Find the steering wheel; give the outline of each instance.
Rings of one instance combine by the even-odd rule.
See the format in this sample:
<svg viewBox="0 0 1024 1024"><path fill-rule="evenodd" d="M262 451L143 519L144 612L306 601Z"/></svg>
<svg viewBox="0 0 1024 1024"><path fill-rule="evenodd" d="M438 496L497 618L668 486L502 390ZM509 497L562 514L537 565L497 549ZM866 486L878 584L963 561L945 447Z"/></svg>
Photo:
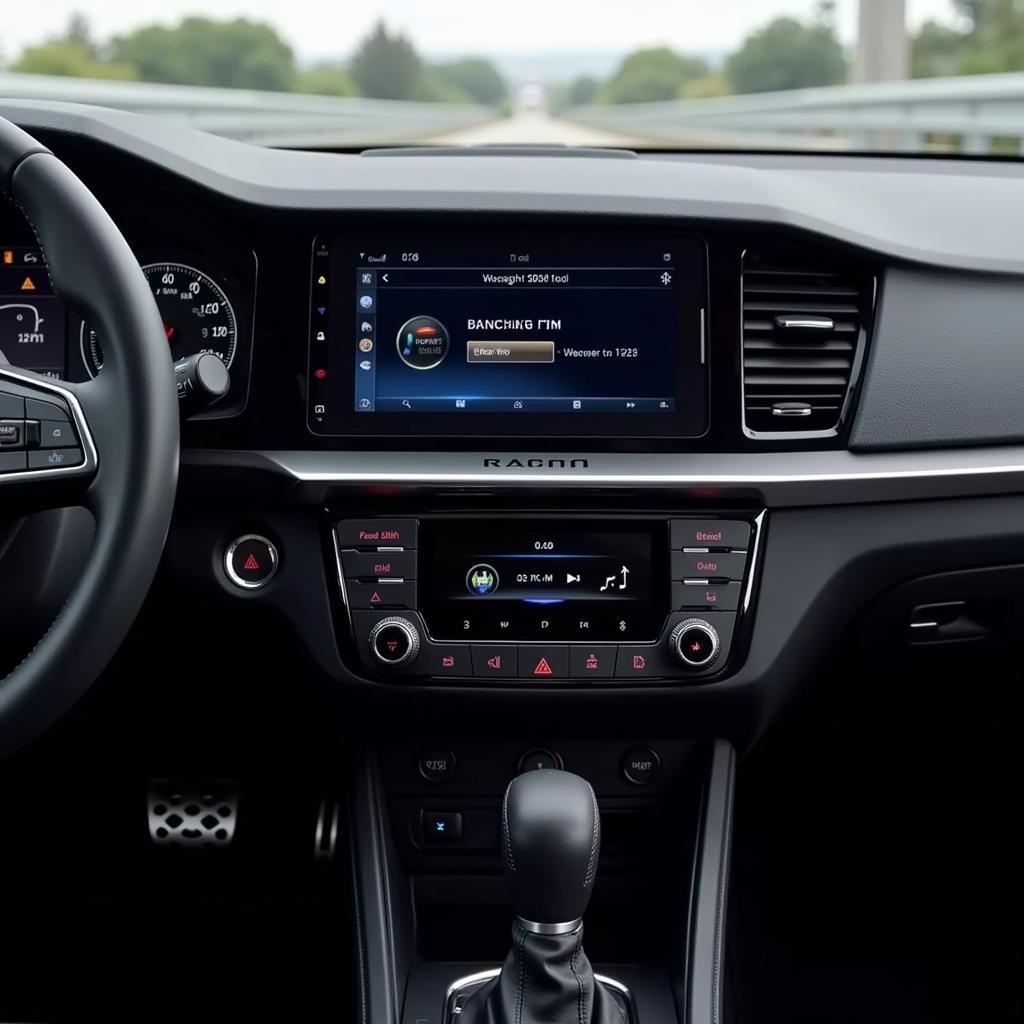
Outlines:
<svg viewBox="0 0 1024 1024"><path fill-rule="evenodd" d="M170 521L176 488L179 450L179 418L174 376L158 311L146 281L127 242L91 192L56 156L24 131L0 117L0 188L24 213L35 232L56 294L83 316L104 340L104 371L85 384L71 384L0 366L0 514L7 515L77 504L87 506L96 522L93 546L76 586L44 636L0 683L0 755L16 752L64 714L104 669L123 640L142 605L159 562Z"/></svg>

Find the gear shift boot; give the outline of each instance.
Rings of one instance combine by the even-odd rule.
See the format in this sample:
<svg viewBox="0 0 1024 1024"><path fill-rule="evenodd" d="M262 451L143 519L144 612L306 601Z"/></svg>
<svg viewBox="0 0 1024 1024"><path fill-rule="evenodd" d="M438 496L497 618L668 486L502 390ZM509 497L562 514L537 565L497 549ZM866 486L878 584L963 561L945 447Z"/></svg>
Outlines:
<svg viewBox="0 0 1024 1024"><path fill-rule="evenodd" d="M502 810L502 846L504 866L517 916L512 929L513 946L499 974L467 998L458 1017L460 1024L629 1024L626 1001L609 987L597 981L583 948L583 916L593 889L600 847L600 818L595 794L586 780L565 771L537 770L516 777L507 788Z"/></svg>

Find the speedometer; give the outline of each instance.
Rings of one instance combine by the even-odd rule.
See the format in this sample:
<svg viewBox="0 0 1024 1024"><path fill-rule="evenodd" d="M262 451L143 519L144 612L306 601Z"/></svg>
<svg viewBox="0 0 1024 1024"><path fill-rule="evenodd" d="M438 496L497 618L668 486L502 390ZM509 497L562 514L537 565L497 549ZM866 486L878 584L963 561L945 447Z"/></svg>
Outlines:
<svg viewBox="0 0 1024 1024"><path fill-rule="evenodd" d="M161 315L172 361L176 362L191 355L209 353L216 354L229 369L236 353L237 325L234 311L223 289L210 276L195 268L180 262L162 262L144 265L142 269L149 283ZM94 332L83 324L81 341L83 358L87 368L92 375L98 372L104 362L101 343Z"/></svg>

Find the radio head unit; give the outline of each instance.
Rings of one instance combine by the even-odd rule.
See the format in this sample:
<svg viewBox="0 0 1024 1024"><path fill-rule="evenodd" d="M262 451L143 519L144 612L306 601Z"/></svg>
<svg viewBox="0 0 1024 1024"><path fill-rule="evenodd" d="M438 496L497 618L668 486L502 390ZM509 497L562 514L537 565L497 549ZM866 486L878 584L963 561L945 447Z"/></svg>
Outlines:
<svg viewBox="0 0 1024 1024"><path fill-rule="evenodd" d="M695 235L640 232L634 229L575 229L569 234L518 228L484 233L463 231L321 236L315 239L312 262L307 423L313 433L325 435L404 435L694 437L706 432L708 403L706 325L707 261L705 242Z"/></svg>
<svg viewBox="0 0 1024 1024"><path fill-rule="evenodd" d="M668 681L715 676L730 662L735 633L749 599L760 520L628 514L612 519L586 515L548 516L530 513L517 518L483 514L473 517L439 514L399 519L350 519L337 522L335 534L342 598L361 668L399 680L444 679L460 682L545 682Z"/></svg>

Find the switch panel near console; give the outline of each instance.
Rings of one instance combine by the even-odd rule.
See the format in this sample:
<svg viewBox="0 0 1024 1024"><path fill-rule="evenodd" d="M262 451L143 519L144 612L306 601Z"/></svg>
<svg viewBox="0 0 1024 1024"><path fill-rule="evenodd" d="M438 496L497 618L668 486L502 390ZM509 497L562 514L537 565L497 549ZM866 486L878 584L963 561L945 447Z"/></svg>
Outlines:
<svg viewBox="0 0 1024 1024"><path fill-rule="evenodd" d="M346 604L362 667L403 682L417 679L474 682L482 685L619 684L626 682L681 681L718 674L729 660L738 617L743 613L751 590L752 550L757 524L752 520L645 515L603 516L461 516L441 514L416 518L351 519L337 522L335 535Z"/></svg>

